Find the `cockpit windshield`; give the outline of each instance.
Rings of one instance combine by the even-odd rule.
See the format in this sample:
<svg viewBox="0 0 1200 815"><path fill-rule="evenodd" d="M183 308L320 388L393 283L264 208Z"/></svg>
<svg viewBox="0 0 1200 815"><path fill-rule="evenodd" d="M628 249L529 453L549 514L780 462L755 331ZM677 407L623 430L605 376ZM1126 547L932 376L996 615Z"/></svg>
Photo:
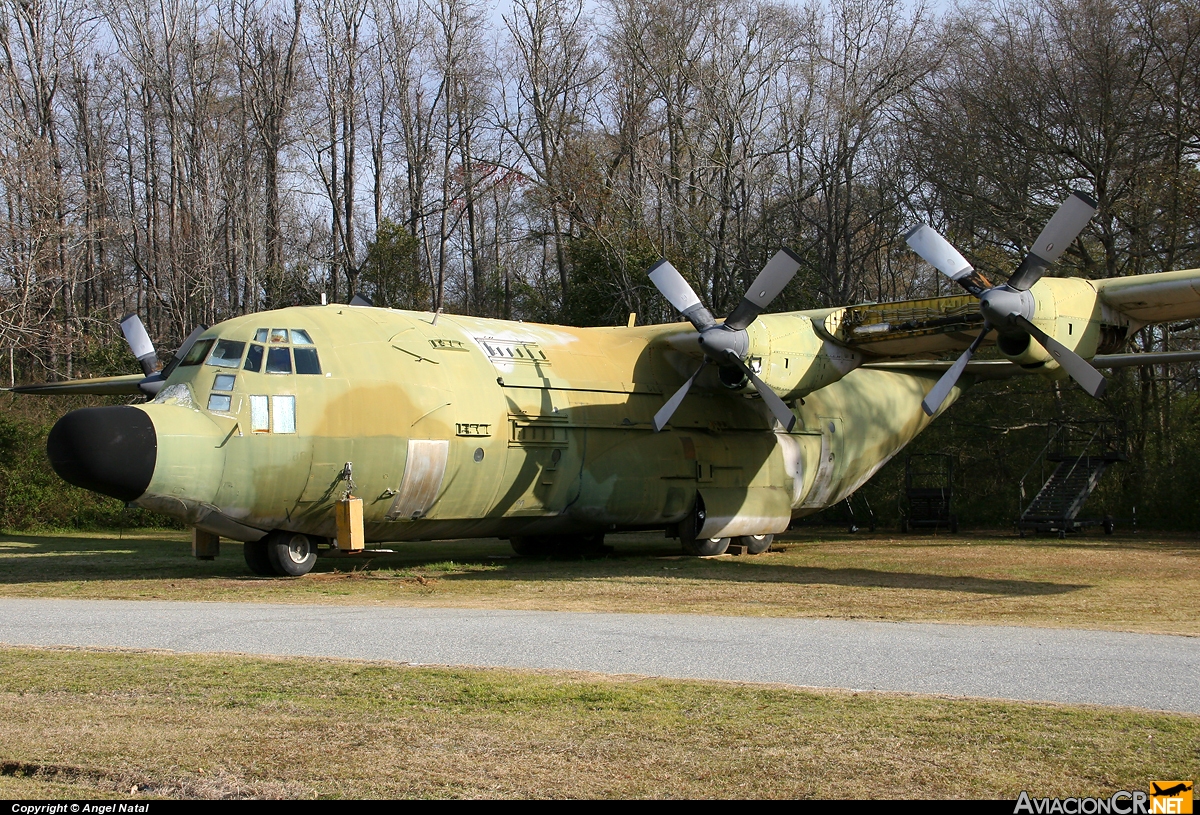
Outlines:
<svg viewBox="0 0 1200 815"><path fill-rule="evenodd" d="M239 366L246 343L229 340L219 340L209 359L209 364L219 367L234 368Z"/></svg>
<svg viewBox="0 0 1200 815"><path fill-rule="evenodd" d="M256 330L254 342L250 344L243 366L244 370L274 374L320 375L322 371L318 353L308 332L301 329L261 328Z"/></svg>

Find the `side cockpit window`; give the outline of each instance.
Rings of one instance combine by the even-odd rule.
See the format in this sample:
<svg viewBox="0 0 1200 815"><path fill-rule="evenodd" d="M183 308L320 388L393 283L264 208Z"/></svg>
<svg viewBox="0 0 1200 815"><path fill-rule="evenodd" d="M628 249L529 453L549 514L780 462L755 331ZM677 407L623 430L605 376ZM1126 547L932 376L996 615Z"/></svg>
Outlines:
<svg viewBox="0 0 1200 815"><path fill-rule="evenodd" d="M295 366L297 374L314 374L319 375L321 371L317 350L314 348L303 348L297 347L293 349L295 358Z"/></svg>
<svg viewBox="0 0 1200 815"><path fill-rule="evenodd" d="M179 364L181 367L198 365L204 360L216 339L204 339L194 343L191 348Z"/></svg>
<svg viewBox="0 0 1200 815"><path fill-rule="evenodd" d="M219 340L209 359L209 364L219 367L230 368L237 368L241 362L246 343L232 340Z"/></svg>

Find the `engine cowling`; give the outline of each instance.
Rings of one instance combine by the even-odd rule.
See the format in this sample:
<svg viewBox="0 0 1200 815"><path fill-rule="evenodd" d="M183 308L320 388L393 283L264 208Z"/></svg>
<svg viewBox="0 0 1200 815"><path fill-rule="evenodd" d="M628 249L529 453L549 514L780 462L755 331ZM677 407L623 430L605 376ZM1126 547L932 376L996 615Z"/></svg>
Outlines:
<svg viewBox="0 0 1200 815"><path fill-rule="evenodd" d="M1103 304L1096 290L1089 281L1076 278L1043 278L1025 294L1031 301L1029 320L1046 333L1083 358L1090 360L1098 353L1111 353L1120 349L1128 335L1128 320ZM1067 375L1058 362L1037 340L1022 331L997 335L997 347L1001 354L1016 364L1053 379L1063 378Z"/></svg>
<svg viewBox="0 0 1200 815"><path fill-rule="evenodd" d="M763 381L785 400L799 398L839 380L863 363L862 354L828 340L818 331L811 318L802 314L785 314L762 315L750 329L749 363Z"/></svg>

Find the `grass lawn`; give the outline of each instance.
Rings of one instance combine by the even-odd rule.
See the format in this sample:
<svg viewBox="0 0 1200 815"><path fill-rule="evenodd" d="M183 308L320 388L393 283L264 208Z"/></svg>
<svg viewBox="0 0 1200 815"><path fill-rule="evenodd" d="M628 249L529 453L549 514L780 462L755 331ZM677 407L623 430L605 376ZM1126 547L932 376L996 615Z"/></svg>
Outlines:
<svg viewBox="0 0 1200 815"><path fill-rule="evenodd" d="M0 649L0 798L123 796L181 797L986 797L1106 795L1118 789L1146 789L1151 779L1194 778L1200 747L1200 717L1111 709L574 674L413 667L362 662L54 649Z"/></svg>
<svg viewBox="0 0 1200 815"><path fill-rule="evenodd" d="M322 559L312 574L290 580L251 577L242 558L240 544L222 541L220 558L210 562L194 560L184 533L0 534L0 596L327 603L592 611L656 612L762 616L797 616L1061 626L1200 635L1200 543L1193 537L1131 536L1025 539L999 534L916 536L848 534L826 530L807 530L781 540L765 555L702 559L679 557L677 543L649 533L609 536L615 552L598 559L525 559L512 556L507 543L496 539L395 544L396 554L360 558Z"/></svg>

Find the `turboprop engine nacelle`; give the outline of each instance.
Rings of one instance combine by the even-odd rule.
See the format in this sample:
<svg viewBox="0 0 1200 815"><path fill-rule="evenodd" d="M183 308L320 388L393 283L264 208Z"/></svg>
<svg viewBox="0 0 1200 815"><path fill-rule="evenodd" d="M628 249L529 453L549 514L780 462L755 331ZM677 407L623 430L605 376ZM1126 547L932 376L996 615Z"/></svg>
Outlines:
<svg viewBox="0 0 1200 815"><path fill-rule="evenodd" d="M1120 349L1128 334L1128 322L1104 305L1094 287L1086 280L1074 279L1043 278L1028 291L1010 293L1010 297L1019 297L1024 315L1039 328L1084 359L1091 359L1098 353L1113 353ZM1025 332L1001 333L997 336L997 349L1012 362L1052 379L1064 378L1068 374L1042 344Z"/></svg>
<svg viewBox="0 0 1200 815"><path fill-rule="evenodd" d="M762 315L748 330L748 364L770 388L786 400L798 398L838 381L864 362L861 354L825 339L817 330L811 318L803 314L784 314Z"/></svg>

